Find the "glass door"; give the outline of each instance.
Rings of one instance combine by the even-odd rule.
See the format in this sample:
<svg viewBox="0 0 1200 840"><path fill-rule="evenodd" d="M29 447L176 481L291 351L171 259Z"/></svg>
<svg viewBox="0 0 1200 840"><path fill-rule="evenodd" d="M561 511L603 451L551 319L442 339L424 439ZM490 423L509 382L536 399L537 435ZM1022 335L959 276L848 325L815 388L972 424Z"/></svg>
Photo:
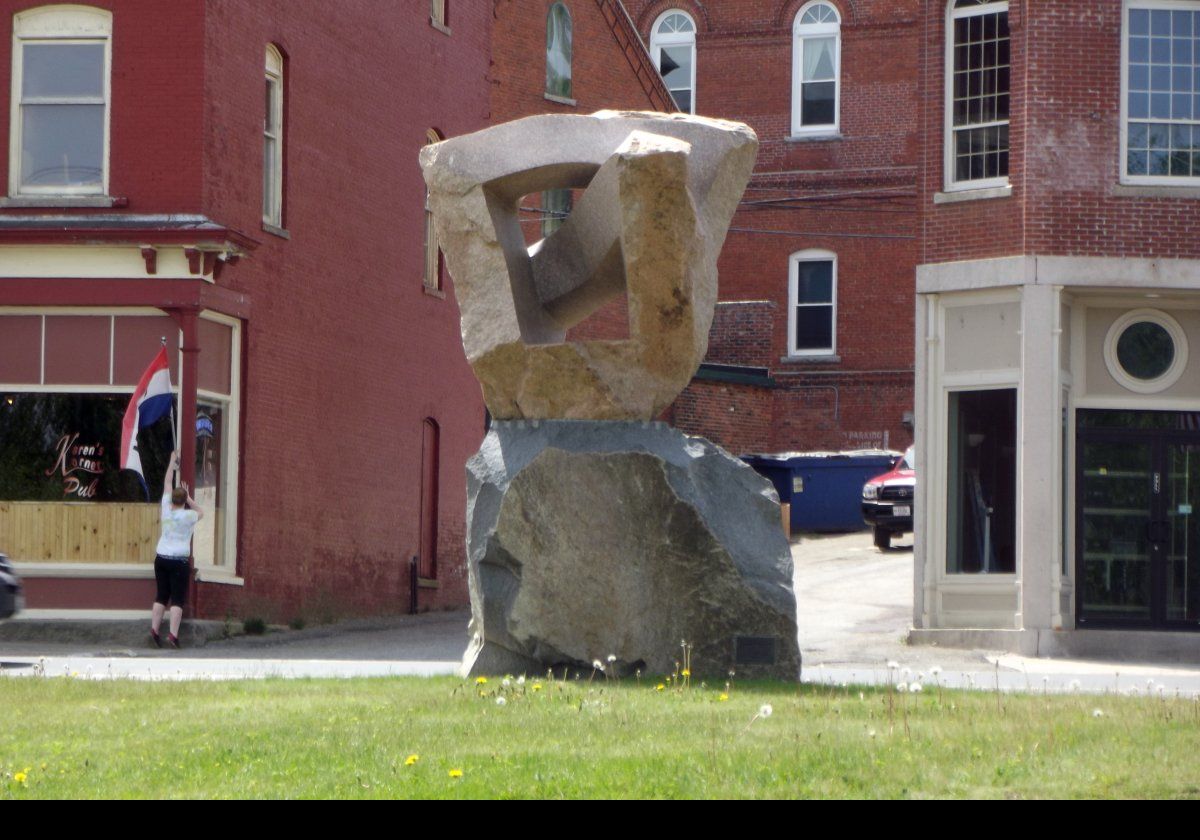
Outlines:
<svg viewBox="0 0 1200 840"><path fill-rule="evenodd" d="M1154 446L1151 440L1130 440L1081 438L1078 449L1079 485L1077 496L1079 511L1079 625L1149 623L1152 619L1152 564L1156 546L1152 538L1154 487Z"/></svg>
<svg viewBox="0 0 1200 840"><path fill-rule="evenodd" d="M1165 505L1167 543L1164 550L1163 589L1164 622L1169 625L1200 625L1200 533L1197 513L1200 505L1200 443L1171 441L1166 444L1167 476Z"/></svg>
<svg viewBox="0 0 1200 840"><path fill-rule="evenodd" d="M1077 530L1078 626L1083 627L1138 627L1179 630L1200 628L1200 416L1194 413L1081 411L1077 449Z"/></svg>

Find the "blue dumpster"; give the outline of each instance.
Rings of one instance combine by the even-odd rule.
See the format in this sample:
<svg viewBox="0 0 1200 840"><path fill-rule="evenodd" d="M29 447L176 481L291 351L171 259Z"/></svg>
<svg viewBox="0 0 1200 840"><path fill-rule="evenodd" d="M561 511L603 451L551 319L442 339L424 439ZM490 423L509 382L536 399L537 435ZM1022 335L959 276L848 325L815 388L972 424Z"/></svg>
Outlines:
<svg viewBox="0 0 1200 840"><path fill-rule="evenodd" d="M861 514L861 492L867 480L888 470L900 453L878 450L863 450L843 452L786 453L772 455L758 454L743 457L748 464L772 483L779 494L781 503L791 503L791 532L842 532L864 530L866 526Z"/></svg>

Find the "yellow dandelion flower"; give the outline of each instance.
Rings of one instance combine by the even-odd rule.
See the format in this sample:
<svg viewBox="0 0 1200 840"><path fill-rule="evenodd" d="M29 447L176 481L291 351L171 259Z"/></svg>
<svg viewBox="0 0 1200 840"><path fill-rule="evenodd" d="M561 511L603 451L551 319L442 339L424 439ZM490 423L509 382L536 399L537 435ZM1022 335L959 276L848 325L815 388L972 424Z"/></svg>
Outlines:
<svg viewBox="0 0 1200 840"><path fill-rule="evenodd" d="M487 684L488 680L485 676L480 676L476 678L475 683L477 685L483 685Z"/></svg>
<svg viewBox="0 0 1200 840"><path fill-rule="evenodd" d="M662 683L660 683L655 686L655 690L660 692L664 690L666 686Z"/></svg>
<svg viewBox="0 0 1200 840"><path fill-rule="evenodd" d="M728 693L721 693L718 698L719 701L722 702L728 701L729 697Z"/></svg>
<svg viewBox="0 0 1200 840"><path fill-rule="evenodd" d="M416 764L419 760L419 755L415 754L411 754L405 759L404 764L410 767Z"/></svg>
<svg viewBox="0 0 1200 840"><path fill-rule="evenodd" d="M463 774L463 770L456 768L449 770L448 774L450 778L455 779L462 778Z"/></svg>
<svg viewBox="0 0 1200 840"><path fill-rule="evenodd" d="M539 683L534 683L531 687L532 692L538 692L542 690L542 685Z"/></svg>
<svg viewBox="0 0 1200 840"><path fill-rule="evenodd" d="M683 669L681 672L681 676L686 677L690 677L691 675L690 669Z"/></svg>
<svg viewBox="0 0 1200 840"><path fill-rule="evenodd" d="M17 771L13 776L14 781L19 784L25 784L27 780L27 775L25 772Z"/></svg>

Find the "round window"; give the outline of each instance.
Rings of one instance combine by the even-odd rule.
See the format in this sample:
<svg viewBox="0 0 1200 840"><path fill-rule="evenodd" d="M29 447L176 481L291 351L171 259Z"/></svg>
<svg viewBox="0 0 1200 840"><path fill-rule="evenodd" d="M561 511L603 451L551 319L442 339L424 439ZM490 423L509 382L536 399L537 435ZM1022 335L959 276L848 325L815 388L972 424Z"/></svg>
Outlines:
<svg viewBox="0 0 1200 840"><path fill-rule="evenodd" d="M1141 393L1155 393L1166 389L1176 382L1182 373L1187 360L1187 341L1182 329L1174 318L1159 310L1137 310L1126 314L1116 320L1109 329L1105 345L1105 360L1111 374L1124 388Z"/></svg>

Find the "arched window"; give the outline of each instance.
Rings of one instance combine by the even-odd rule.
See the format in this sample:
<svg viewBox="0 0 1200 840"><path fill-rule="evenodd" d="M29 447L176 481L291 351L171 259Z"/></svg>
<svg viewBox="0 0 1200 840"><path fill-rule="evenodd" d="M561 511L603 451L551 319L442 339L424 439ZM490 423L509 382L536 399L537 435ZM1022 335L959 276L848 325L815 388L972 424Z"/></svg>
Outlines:
<svg viewBox="0 0 1200 840"><path fill-rule="evenodd" d="M442 31L449 32L448 8L448 0L431 0L431 5L430 20L432 25Z"/></svg>
<svg viewBox="0 0 1200 840"><path fill-rule="evenodd" d="M568 100L572 97L572 23L570 14L563 2L556 2L551 7L547 16L546 41L546 94Z"/></svg>
<svg viewBox="0 0 1200 840"><path fill-rule="evenodd" d="M789 301L788 354L792 356L814 356L831 355L836 352L837 257L832 251L811 249L792 254L789 263Z"/></svg>
<svg viewBox="0 0 1200 840"><path fill-rule="evenodd" d="M10 195L104 195L108 192L109 121L112 13L83 6L45 6L18 13L13 18L13 45Z"/></svg>
<svg viewBox="0 0 1200 840"><path fill-rule="evenodd" d="M834 133L838 130L840 111L839 97L840 77L840 18L834 6L821 0L802 6L794 20L793 38L792 134Z"/></svg>
<svg viewBox="0 0 1200 840"><path fill-rule="evenodd" d="M440 427L434 418L425 418L422 427L420 517L419 550L419 576L426 579L437 579L438 517L440 473Z"/></svg>
<svg viewBox="0 0 1200 840"><path fill-rule="evenodd" d="M659 16L651 31L650 49L652 57L680 112L695 113L696 67L696 30L694 22L690 16L680 10L671 10Z"/></svg>
<svg viewBox="0 0 1200 840"><path fill-rule="evenodd" d="M282 228L283 182L283 105L284 63L281 53L272 45L267 45L265 53L265 78L266 88L264 124L263 223L278 228Z"/></svg>
<svg viewBox="0 0 1200 840"><path fill-rule="evenodd" d="M444 257L439 246L434 225L433 216L430 205L428 187L426 187L425 200L425 257L423 282L426 289L432 291L440 291L443 287ZM430 129L426 131L425 145L431 145L439 142L443 139L436 130Z"/></svg>
<svg viewBox="0 0 1200 840"><path fill-rule="evenodd" d="M946 189L1001 187L1007 185L1009 153L1010 45L1007 3L988 0L952 0L949 9L947 33Z"/></svg>

